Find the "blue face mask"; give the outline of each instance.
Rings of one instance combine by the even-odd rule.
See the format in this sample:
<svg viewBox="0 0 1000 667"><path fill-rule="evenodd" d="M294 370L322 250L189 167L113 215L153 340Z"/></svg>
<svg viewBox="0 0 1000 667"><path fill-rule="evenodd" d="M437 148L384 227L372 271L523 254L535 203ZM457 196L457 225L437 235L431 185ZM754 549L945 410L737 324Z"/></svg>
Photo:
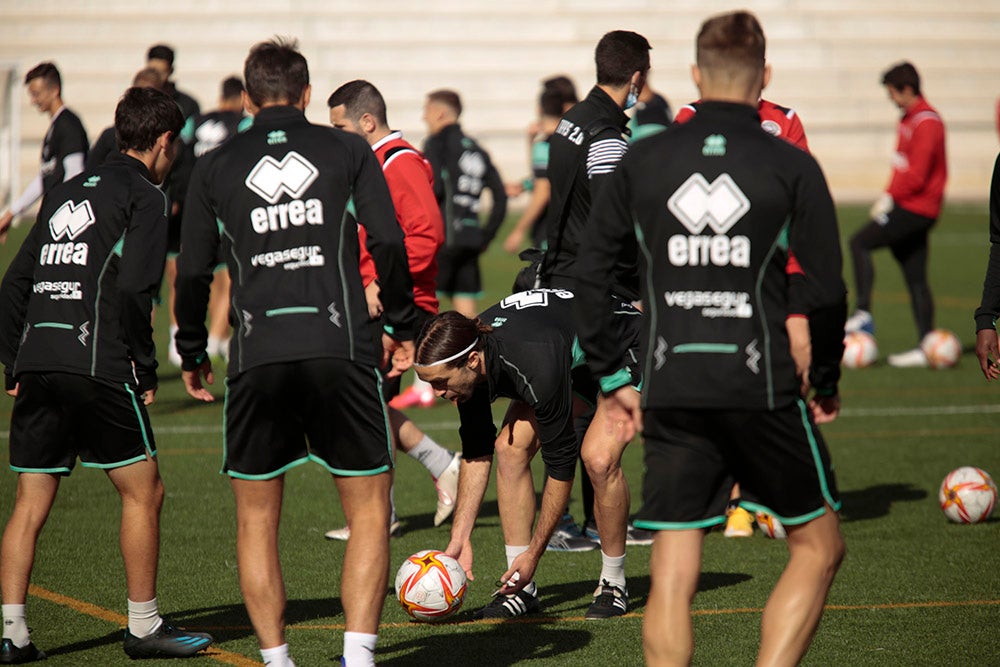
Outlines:
<svg viewBox="0 0 1000 667"><path fill-rule="evenodd" d="M624 108L626 110L630 109L636 105L638 101L638 93L633 85L630 89L625 101Z"/></svg>

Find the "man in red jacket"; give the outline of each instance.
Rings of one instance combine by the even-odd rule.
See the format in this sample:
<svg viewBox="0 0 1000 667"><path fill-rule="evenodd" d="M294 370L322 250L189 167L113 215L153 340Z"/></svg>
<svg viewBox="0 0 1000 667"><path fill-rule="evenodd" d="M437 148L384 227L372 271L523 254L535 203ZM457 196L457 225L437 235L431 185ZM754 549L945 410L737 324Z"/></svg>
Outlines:
<svg viewBox="0 0 1000 667"><path fill-rule="evenodd" d="M362 136L372 148L382 167L400 226L403 231L409 269L413 282L414 298L421 324L438 312L439 303L436 296L437 254L444 241L444 228L433 188L433 171L425 156L403 139L401 132L391 130L388 124L384 98L374 85L364 80L354 80L339 87L328 98L331 124L336 128ZM440 525L454 510L460 466L460 455L442 447L425 434L397 408L389 407L388 415L396 447L424 465L434 480L439 494L433 525ZM371 319L378 319L381 315L380 287L373 260L366 248L364 227L359 225L360 267ZM388 402L399 393L400 377L383 380L383 396ZM326 538L346 541L350 533L349 527L327 531ZM396 534L398 527L394 504L390 532Z"/></svg>
<svg viewBox="0 0 1000 667"><path fill-rule="evenodd" d="M931 291L927 280L928 236L940 213L947 176L944 124L939 114L927 102L921 94L919 73L911 63L903 62L886 71L882 79L890 99L904 112L898 127L897 149L892 162L892 175L887 188L871 208L871 220L851 237L850 246L853 259L857 298L856 311L846 322L846 331L866 330L873 333L874 324L871 312L871 296L874 274L870 251L888 246L902 269L910 295L913 312L920 340L933 330L934 309ZM918 345L912 350L888 356L888 364L899 367L927 367L927 357Z"/></svg>

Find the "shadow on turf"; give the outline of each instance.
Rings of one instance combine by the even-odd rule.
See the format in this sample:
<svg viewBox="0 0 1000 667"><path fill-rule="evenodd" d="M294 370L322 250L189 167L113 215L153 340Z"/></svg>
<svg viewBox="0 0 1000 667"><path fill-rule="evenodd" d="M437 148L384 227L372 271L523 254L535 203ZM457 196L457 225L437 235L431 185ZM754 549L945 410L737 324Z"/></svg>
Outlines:
<svg viewBox="0 0 1000 667"><path fill-rule="evenodd" d="M888 515L894 502L908 502L921 501L927 498L928 494L926 490L915 487L908 483L895 483L893 484L882 484L859 490L845 492L841 493L842 506L841 513L842 521L847 522L874 519Z"/></svg>

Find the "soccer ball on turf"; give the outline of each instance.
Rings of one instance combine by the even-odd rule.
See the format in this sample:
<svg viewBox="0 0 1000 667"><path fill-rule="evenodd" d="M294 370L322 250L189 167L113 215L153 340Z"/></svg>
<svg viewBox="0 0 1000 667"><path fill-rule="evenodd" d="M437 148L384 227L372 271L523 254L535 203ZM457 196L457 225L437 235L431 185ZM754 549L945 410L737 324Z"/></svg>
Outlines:
<svg viewBox="0 0 1000 667"><path fill-rule="evenodd" d="M767 537L773 539L783 539L787 537L787 534L782 523L775 516L759 511L756 514L756 520L759 530Z"/></svg>
<svg viewBox="0 0 1000 667"><path fill-rule="evenodd" d="M853 369L865 368L873 364L878 359L878 349L874 336L864 331L854 331L846 334L844 340L844 351L842 359L842 363L845 367Z"/></svg>
<svg viewBox="0 0 1000 667"><path fill-rule="evenodd" d="M948 519L956 523L978 523L989 517L997 502L997 487L989 474L978 468L970 466L964 466L951 471L943 480L939 493L940 506Z"/></svg>
<svg viewBox="0 0 1000 667"><path fill-rule="evenodd" d="M466 574L460 564L453 558L441 551L433 550L423 550L408 557L399 568L395 581L395 587L397 598L404 610L414 619L420 621L435 621L448 617L461 607L467 588Z"/></svg>
<svg viewBox="0 0 1000 667"><path fill-rule="evenodd" d="M955 334L947 330L941 329L935 329L924 336L920 345L931 367L937 369L949 368L957 364L962 351L961 343Z"/></svg>

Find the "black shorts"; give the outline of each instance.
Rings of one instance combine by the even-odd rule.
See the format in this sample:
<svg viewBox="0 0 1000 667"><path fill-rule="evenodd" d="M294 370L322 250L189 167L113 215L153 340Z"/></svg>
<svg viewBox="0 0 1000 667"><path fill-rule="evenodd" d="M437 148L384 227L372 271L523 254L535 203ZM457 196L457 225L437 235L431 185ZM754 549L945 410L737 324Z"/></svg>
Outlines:
<svg viewBox="0 0 1000 667"><path fill-rule="evenodd" d="M167 247L168 257L172 258L176 258L180 251L181 241L181 223L182 217L179 213L178 215L170 215L168 218L168 243Z"/></svg>
<svg viewBox="0 0 1000 667"><path fill-rule="evenodd" d="M734 481L741 484L742 506L751 511L765 511L791 526L805 523L821 515L826 503L838 511L840 503L828 451L805 403L798 400L789 406L772 411L709 410L646 410L644 420L645 474L643 484L643 506L635 522L637 527L653 530L705 528L725 523L725 511Z"/></svg>
<svg viewBox="0 0 1000 667"><path fill-rule="evenodd" d="M437 292L448 297L461 297L480 298L483 294L479 263L479 250L475 248L457 248L443 247L438 254Z"/></svg>
<svg viewBox="0 0 1000 667"><path fill-rule="evenodd" d="M10 468L16 472L70 474L78 456L84 467L108 469L124 466L156 456L155 444L147 411L136 389L131 386L69 373L49 372L45 373L23 373L18 377L19 391L14 403L10 429Z"/></svg>
<svg viewBox="0 0 1000 667"><path fill-rule="evenodd" d="M393 465L393 449L385 405L381 396L381 377L376 368L341 359L325 358L270 364L252 368L227 382L224 422L224 472L235 479L264 480L276 477L293 467L311 460L321 464L332 474L346 476L368 476L388 471Z"/></svg>

